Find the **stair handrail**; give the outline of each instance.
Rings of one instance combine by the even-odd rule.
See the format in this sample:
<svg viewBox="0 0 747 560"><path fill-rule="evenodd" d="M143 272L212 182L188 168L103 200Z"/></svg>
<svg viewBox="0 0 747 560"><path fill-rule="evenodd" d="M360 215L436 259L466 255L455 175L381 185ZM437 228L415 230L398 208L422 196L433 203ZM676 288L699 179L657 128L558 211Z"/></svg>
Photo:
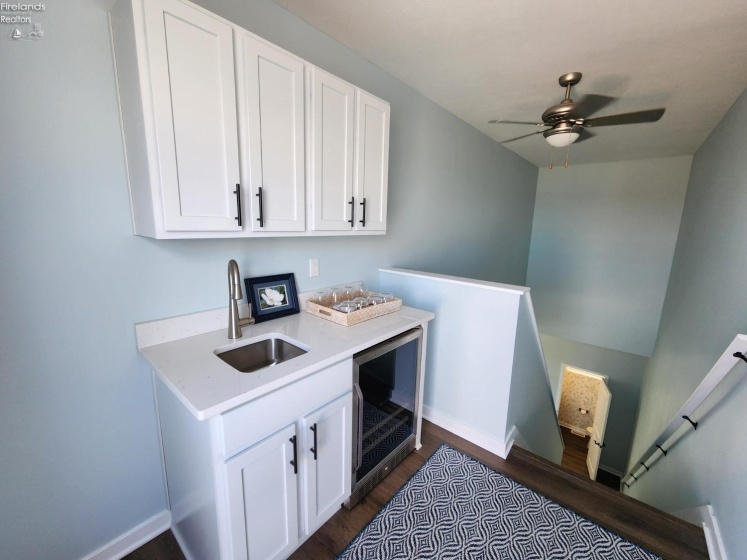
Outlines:
<svg viewBox="0 0 747 560"><path fill-rule="evenodd" d="M621 480L621 491L635 483L657 463L661 458L666 456L676 442L670 446L666 445L684 423L688 422L692 426L693 431L697 430L698 421L693 420L694 414L720 382L743 360L747 363L747 335L738 334L714 365L692 394L682 406L669 424L627 472Z"/></svg>

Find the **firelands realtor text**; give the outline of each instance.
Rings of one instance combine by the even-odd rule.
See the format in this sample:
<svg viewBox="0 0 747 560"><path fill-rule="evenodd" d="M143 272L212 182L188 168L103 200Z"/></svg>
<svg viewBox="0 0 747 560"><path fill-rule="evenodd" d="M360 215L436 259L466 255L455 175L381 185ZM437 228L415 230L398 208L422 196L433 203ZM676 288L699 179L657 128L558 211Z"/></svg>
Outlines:
<svg viewBox="0 0 747 560"><path fill-rule="evenodd" d="M46 10L46 5L40 3L34 4L12 3L0 2L0 23L10 23L14 24L25 23L31 23L30 12L41 12Z"/></svg>

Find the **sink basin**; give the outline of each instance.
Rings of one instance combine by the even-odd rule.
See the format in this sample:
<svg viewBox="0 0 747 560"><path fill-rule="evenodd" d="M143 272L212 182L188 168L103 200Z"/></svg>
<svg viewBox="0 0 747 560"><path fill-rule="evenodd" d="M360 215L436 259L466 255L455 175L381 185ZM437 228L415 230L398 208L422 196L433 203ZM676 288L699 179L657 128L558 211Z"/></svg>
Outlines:
<svg viewBox="0 0 747 560"><path fill-rule="evenodd" d="M308 352L308 348L304 349L300 343L293 343L283 338L277 337L272 337L249 343L239 347L225 350L219 349L215 351L217 357L238 371L248 373L276 365L302 355Z"/></svg>

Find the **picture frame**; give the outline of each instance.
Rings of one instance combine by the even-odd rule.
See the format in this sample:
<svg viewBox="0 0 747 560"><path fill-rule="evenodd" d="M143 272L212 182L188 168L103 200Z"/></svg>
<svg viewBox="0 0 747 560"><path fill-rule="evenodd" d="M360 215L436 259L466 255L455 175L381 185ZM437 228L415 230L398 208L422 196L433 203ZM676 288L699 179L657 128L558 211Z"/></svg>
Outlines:
<svg viewBox="0 0 747 560"><path fill-rule="evenodd" d="M252 314L256 323L300 313L294 273L282 274L244 279L248 301L252 307Z"/></svg>

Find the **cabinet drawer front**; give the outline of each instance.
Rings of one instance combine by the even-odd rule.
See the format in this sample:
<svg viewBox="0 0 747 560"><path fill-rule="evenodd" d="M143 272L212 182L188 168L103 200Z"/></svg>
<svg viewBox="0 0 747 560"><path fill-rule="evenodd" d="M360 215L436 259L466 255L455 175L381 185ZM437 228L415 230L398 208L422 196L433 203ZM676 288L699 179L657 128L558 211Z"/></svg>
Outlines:
<svg viewBox="0 0 747 560"><path fill-rule="evenodd" d="M268 435L289 424L305 414L318 408L352 389L352 359L348 359L318 372L230 411L222 415L224 438L224 456L229 457Z"/></svg>

